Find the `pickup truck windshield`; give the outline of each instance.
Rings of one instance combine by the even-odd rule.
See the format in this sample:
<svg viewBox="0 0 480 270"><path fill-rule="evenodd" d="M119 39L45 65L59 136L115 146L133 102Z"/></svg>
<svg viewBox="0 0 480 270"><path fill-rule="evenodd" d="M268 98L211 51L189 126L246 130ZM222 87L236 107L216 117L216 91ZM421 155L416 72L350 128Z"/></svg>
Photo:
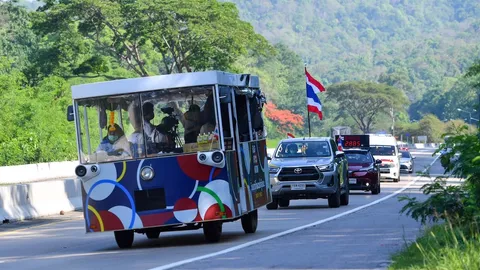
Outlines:
<svg viewBox="0 0 480 270"><path fill-rule="evenodd" d="M275 154L275 158L290 158L313 157L331 157L331 151L328 142L324 141L307 141L309 142L301 141L296 142L285 142L280 144Z"/></svg>
<svg viewBox="0 0 480 270"><path fill-rule="evenodd" d="M372 155L377 156L395 156L395 147L393 146L371 146L370 149Z"/></svg>

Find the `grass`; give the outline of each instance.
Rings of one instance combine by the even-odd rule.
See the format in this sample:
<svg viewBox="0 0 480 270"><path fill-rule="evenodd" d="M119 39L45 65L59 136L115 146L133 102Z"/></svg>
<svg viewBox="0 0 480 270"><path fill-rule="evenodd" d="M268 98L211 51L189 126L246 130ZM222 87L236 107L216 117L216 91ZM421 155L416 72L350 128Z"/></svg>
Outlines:
<svg viewBox="0 0 480 270"><path fill-rule="evenodd" d="M478 228L473 229L473 226L460 228L453 228L447 224L443 224L434 226L426 231L426 233L415 242L399 253L393 256L393 263L389 266L389 270L404 269L414 270L419 269L443 269L447 270L464 269L480 269L480 240Z"/></svg>
<svg viewBox="0 0 480 270"><path fill-rule="evenodd" d="M276 147L278 144L280 140L281 139L267 139L267 148L276 148Z"/></svg>

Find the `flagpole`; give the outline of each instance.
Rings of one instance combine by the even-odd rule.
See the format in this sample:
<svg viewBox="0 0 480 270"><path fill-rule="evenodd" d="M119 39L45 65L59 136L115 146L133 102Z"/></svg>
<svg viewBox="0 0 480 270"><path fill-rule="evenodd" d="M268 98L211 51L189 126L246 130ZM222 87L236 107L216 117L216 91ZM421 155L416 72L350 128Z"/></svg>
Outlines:
<svg viewBox="0 0 480 270"><path fill-rule="evenodd" d="M308 125L309 137L310 139L311 136L310 121L310 115L308 109L307 110Z"/></svg>
<svg viewBox="0 0 480 270"><path fill-rule="evenodd" d="M307 114L308 128L309 138L311 137L311 133L310 118L310 114L308 108L308 96L307 98ZM307 63L305 58L304 60L304 66L306 72Z"/></svg>

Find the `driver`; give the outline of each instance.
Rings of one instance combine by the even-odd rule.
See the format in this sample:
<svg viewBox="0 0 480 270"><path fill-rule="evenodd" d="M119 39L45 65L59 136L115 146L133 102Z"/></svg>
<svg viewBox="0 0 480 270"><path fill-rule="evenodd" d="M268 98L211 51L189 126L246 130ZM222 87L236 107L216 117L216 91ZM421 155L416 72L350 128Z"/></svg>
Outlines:
<svg viewBox="0 0 480 270"><path fill-rule="evenodd" d="M288 145L286 150L287 154L297 154L298 150L298 148L297 144L293 143Z"/></svg>
<svg viewBox="0 0 480 270"><path fill-rule="evenodd" d="M108 126L108 134L103 139L97 149L97 151L105 151L110 156L130 156L129 148L130 149L128 140L126 138L123 129L117 124Z"/></svg>

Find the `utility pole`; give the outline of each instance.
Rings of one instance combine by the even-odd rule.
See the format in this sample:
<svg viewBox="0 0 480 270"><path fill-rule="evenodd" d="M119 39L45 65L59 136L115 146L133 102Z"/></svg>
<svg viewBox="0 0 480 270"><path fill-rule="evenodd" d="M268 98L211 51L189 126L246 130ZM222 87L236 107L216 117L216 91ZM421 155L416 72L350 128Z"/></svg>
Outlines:
<svg viewBox="0 0 480 270"><path fill-rule="evenodd" d="M394 126L395 124L395 120L393 107L392 106L390 112L392 119L392 129L391 127L392 131L392 136L395 136Z"/></svg>

